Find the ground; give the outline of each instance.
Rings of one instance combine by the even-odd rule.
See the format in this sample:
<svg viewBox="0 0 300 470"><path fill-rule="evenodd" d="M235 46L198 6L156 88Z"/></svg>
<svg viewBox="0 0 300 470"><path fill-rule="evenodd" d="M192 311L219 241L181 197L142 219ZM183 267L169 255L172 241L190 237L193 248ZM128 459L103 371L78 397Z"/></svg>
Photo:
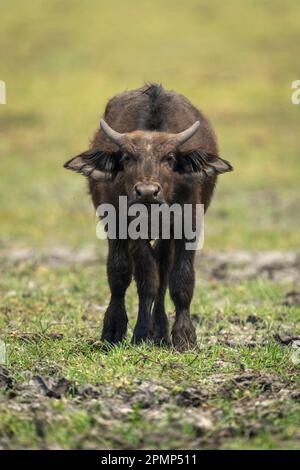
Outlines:
<svg viewBox="0 0 300 470"><path fill-rule="evenodd" d="M294 289L300 278L300 259L295 253L274 252L255 255L240 252L227 258L221 253L200 254L197 260L198 277L192 316L198 335L198 348L184 354L150 345L134 347L128 342L103 352L99 338L101 324L108 297L103 259L91 249L73 252L62 247L43 255L23 250L2 254L1 265L7 274L1 281L1 332L6 339L7 364L0 369L0 448L72 448L121 449L244 448L299 448L300 440L300 346L300 292ZM133 328L137 303L135 291L132 286L127 300L130 322L129 339ZM172 305L168 300L169 318L173 322Z"/></svg>
<svg viewBox="0 0 300 470"><path fill-rule="evenodd" d="M299 198L299 120L300 106L291 104L292 82L299 79L299 6L297 0L202 1L154 0L150 2L116 0L111 4L97 0L38 0L31 2L12 0L1 5L0 52L1 61L0 80L6 81L7 105L0 105L0 151L1 175L0 222L0 448L300 448L299 325L299 241L300 237ZM96 239L96 222L84 179L61 168L64 162L87 148L109 97L123 90L139 87L146 81L161 82L166 88L180 91L209 116L217 132L221 156L232 163L236 171L220 177L214 201L205 219L205 245L197 260L197 283L192 308L193 321L197 327L198 349L182 354L148 345L132 347L129 341L105 353L100 347L99 334L109 295L105 275L105 244ZM131 331L137 311L137 296L132 285L127 300ZM168 299L168 311L172 322L174 308Z"/></svg>

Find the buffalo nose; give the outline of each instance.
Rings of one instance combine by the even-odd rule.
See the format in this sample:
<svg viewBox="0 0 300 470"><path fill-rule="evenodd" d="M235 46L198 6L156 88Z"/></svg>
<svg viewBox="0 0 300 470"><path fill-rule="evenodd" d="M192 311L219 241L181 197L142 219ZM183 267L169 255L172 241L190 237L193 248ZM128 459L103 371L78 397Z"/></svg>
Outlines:
<svg viewBox="0 0 300 470"><path fill-rule="evenodd" d="M139 201L150 202L157 199L161 192L161 186L157 183L137 183L134 188L134 190L136 197Z"/></svg>

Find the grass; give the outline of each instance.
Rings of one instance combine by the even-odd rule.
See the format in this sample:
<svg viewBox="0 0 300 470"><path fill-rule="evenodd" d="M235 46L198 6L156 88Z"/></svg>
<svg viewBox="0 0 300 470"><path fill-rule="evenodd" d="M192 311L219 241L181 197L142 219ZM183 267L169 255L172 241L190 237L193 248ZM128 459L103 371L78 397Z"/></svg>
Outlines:
<svg viewBox="0 0 300 470"><path fill-rule="evenodd" d="M182 354L172 350L145 345L138 347L131 346L130 342L137 304L134 288L130 288L127 300L130 323L128 339L122 345L103 352L97 342L108 297L104 270L95 265L83 267L79 265L54 266L25 262L10 269L1 283L0 326L7 348L7 366L14 384L8 405L5 392L0 399L0 442L8 440L11 448L201 448L296 448L299 442L300 407L296 392L299 388L299 367L291 360L292 348L278 344L273 337L276 332L299 331L300 310L296 307L281 305L285 294L292 286L259 280L224 286L217 282L198 287L193 304L192 315L197 328L199 349ZM60 400L41 395L33 381L35 376L41 376L54 383L64 377L70 384ZM82 392L87 385L96 387L97 397ZM172 321L172 305L168 299L168 310ZM249 316L257 318L257 323L251 324ZM201 422L208 419L208 429Z"/></svg>
<svg viewBox="0 0 300 470"><path fill-rule="evenodd" d="M217 131L222 155L234 164L235 173L221 177L214 204L208 214L206 228L206 247L262 249L297 247L299 238L299 135L298 128L300 107L291 103L291 83L297 78L297 69L299 9L296 0L264 2L256 1L241 2L234 0L229 5L219 1L197 3L193 0L184 3L171 1L146 3L133 0L116 2L112 5L94 0L86 1L57 1L37 0L26 6L21 0L12 0L1 9L0 53L1 59L1 78L7 84L7 104L0 106L0 147L3 197L0 204L1 238L3 244L26 244L41 246L62 242L75 246L95 240L94 215L85 192L85 184L82 178L65 171L61 166L67 159L85 149L96 128L108 98L124 89L138 87L145 81L157 81L186 95L210 117Z"/></svg>
<svg viewBox="0 0 300 470"><path fill-rule="evenodd" d="M108 355L98 350L94 350L88 339L97 340L102 323L103 314L109 298L104 276L97 266L81 268L81 266L52 268L39 267L26 265L6 276L6 282L1 281L1 291L4 297L1 303L1 329L8 332L9 363L13 368L19 380L26 378L27 369L38 372L41 362L49 363L54 362L62 366L62 374L83 384L87 382L96 383L101 375L101 382L110 383L116 378L122 380L135 378L137 369L135 363L141 353L149 354L151 359L147 367L141 368L139 373L141 378L149 379L154 371L161 372L161 361L174 361L186 365L195 357L193 352L182 354L172 353L167 349L143 347L130 347L126 341L120 348L112 348ZM268 335L280 329L283 315L285 327L300 321L299 308L282 306L282 300L287 287L264 281L248 281L239 285L227 286L225 301L222 306L216 307L224 297L225 287L213 283L208 294L206 285L198 288L193 303L193 314L198 327L201 348L193 365L194 374L200 378L204 378L214 372L213 365L220 356L231 363L233 368L240 365L239 360L234 358L237 352L230 347L211 344L220 332L224 333L230 326L234 327L234 318L244 323L250 315L257 315L263 323L262 332ZM278 374L284 375L290 372L286 365L290 351L282 348L275 341L259 347L259 354L249 348L240 346L245 368L265 370L274 368ZM131 333L134 325L137 300L133 285L127 297ZM48 339L46 334L54 332L63 335L62 339L56 340ZM251 329L244 334L240 331L241 338L245 341L253 333ZM167 307L172 319L173 308L169 299ZM190 368L181 372L188 377ZM99 292L99 281L103 286ZM208 335L209 349L206 348ZM252 305L255 297L256 305ZM21 376L25 369L25 377ZM234 328L232 334L236 336Z"/></svg>
<svg viewBox="0 0 300 470"><path fill-rule="evenodd" d="M189 0L184 3L172 0L145 2L116 0L113 4L97 0L37 0L30 2L12 0L1 7L0 52L0 80L6 81L7 105L0 105L0 147L1 179L0 218L1 277L0 282L0 333L7 346L7 367L13 384L7 391L0 372L0 448L21 448L299 448L299 367L291 361L291 347L280 344L273 337L277 331L299 334L300 308L282 305L283 296L295 286L261 278L235 283L205 280L200 266L192 311L199 339L199 350L183 354L146 345L136 348L131 346L129 340L105 353L96 346L108 297L104 261L106 246L95 238L96 221L83 178L62 169L65 161L86 148L97 126L108 98L123 90L139 87L146 81L158 82L185 95L209 116L217 132L222 156L234 164L235 172L220 177L215 198L206 218L204 250L295 250L299 248L300 227L299 210L299 119L300 107L291 104L292 82L297 79L300 10L296 0L280 1L234 0L230 2ZM43 261L42 254L57 246L67 246L74 249L98 244L100 263L85 265L69 263L53 265ZM52 387L61 377L70 382L60 399L44 396L34 379L36 375L44 377ZM37 256L37 261L12 263L9 253L16 247L30 247ZM127 300L131 333L137 308L137 297L132 285ZM247 321L250 314L259 317L257 325ZM172 314L173 308L168 298L168 311ZM92 387L88 393L83 391L88 383Z"/></svg>

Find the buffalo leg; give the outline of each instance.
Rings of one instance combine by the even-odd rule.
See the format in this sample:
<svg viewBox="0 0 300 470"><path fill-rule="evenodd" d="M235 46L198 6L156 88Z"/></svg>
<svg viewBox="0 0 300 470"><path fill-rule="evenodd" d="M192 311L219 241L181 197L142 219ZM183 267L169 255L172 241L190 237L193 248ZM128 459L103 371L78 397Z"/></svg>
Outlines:
<svg viewBox="0 0 300 470"><path fill-rule="evenodd" d="M158 272L158 264L153 250L149 242L142 240L138 240L132 244L132 251L134 262L134 274L136 282L139 300L138 318L134 329L132 343L137 344L145 340L150 338L151 318L151 312L153 303L157 293L159 283Z"/></svg>
<svg viewBox="0 0 300 470"><path fill-rule="evenodd" d="M158 240L155 251L159 266L159 288L155 300L152 315L151 336L155 344L164 344L169 345L170 343L168 318L165 309L165 298L168 282L172 253L172 240Z"/></svg>
<svg viewBox="0 0 300 470"><path fill-rule="evenodd" d="M196 340L196 332L191 320L189 310L193 294L195 281L194 268L194 259L195 253L194 251L185 249L185 240L175 240L175 250L174 263L170 275L170 294L175 306L175 322L172 331L172 339L174 347L180 351L195 347L197 343Z"/></svg>
<svg viewBox="0 0 300 470"><path fill-rule="evenodd" d="M132 278L132 268L128 250L127 240L109 240L109 252L107 262L107 272L111 295L110 302L105 314L101 339L103 341L114 343L120 342L126 336L128 320L125 307L125 294Z"/></svg>

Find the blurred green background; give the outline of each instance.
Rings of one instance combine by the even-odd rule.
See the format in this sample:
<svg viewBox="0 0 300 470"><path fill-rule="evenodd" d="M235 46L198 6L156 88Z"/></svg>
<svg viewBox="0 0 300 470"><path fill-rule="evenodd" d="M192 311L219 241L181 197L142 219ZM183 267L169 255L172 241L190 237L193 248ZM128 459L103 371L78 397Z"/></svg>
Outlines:
<svg viewBox="0 0 300 470"><path fill-rule="evenodd" d="M146 81L158 82L185 95L209 116L217 132L222 156L233 163L236 172L221 177L213 204L207 215L205 249L287 249L299 246L300 225L299 214L299 187L300 107L291 103L291 83L299 78L300 10L297 0L196 1L156 0L149 1L53 0L0 0L0 79L7 83L7 105L0 105L0 150L1 170L0 221L2 246L22 245L43 248L57 244L76 246L98 243L95 234L96 220L87 193L84 179L63 169L63 162L85 149L98 124L108 98L123 90L139 87Z"/></svg>

